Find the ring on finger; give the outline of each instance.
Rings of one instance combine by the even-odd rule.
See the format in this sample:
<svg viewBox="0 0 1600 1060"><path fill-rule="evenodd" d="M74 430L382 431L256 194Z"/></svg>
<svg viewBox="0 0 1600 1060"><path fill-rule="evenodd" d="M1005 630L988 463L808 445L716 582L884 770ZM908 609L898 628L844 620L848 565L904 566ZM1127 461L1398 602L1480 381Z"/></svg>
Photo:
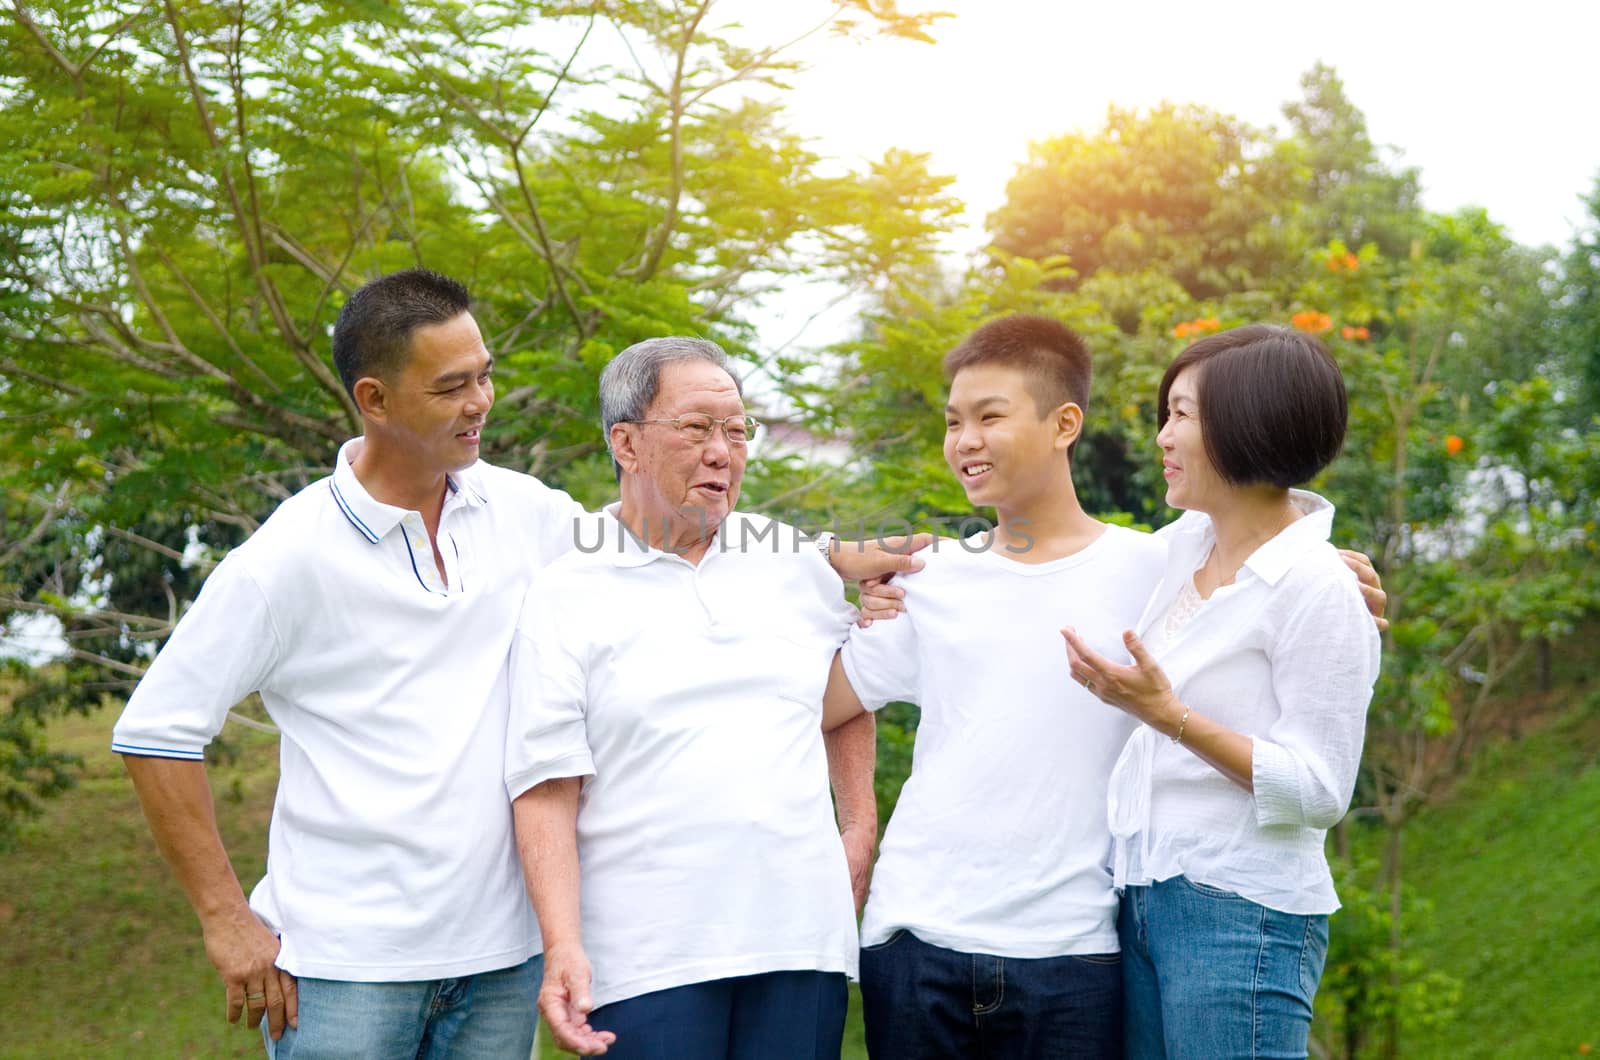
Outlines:
<svg viewBox="0 0 1600 1060"><path fill-rule="evenodd" d="M247 992L244 999L248 1002L263 1002L266 996L264 992Z"/></svg>

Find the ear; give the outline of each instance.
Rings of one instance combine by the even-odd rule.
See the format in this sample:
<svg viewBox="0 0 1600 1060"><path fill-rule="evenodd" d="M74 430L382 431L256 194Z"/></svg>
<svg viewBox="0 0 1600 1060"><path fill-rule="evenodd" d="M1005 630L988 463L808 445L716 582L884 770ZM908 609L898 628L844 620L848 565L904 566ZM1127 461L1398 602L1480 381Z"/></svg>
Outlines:
<svg viewBox="0 0 1600 1060"><path fill-rule="evenodd" d="M610 441L612 456L625 473L637 472L641 466L640 455L635 444L636 436L631 424L617 423L610 428Z"/></svg>
<svg viewBox="0 0 1600 1060"><path fill-rule="evenodd" d="M356 406L363 417L380 423L386 419L388 411L388 398L387 389L382 381L376 377L366 376L358 380L353 389L353 396Z"/></svg>
<svg viewBox="0 0 1600 1060"><path fill-rule="evenodd" d="M1065 450L1080 437L1083 428L1084 414L1080 406L1071 401L1058 407L1054 413L1056 435L1055 446L1060 449Z"/></svg>

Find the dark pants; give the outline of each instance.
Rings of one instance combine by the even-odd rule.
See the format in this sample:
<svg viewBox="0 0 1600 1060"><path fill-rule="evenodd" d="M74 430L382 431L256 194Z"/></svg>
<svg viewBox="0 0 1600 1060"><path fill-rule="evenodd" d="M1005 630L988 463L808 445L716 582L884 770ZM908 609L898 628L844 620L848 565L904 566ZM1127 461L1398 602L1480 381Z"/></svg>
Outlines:
<svg viewBox="0 0 1600 1060"><path fill-rule="evenodd" d="M842 973L778 972L703 982L637 996L596 1008L588 1020L595 1029L613 1031L618 1038L605 1055L611 1060L838 1060L848 1002L847 978Z"/></svg>
<svg viewBox="0 0 1600 1060"><path fill-rule="evenodd" d="M861 950L860 974L867 1047L872 1060L934 1060L939 1057L966 1060L1119 1059L1122 1055L1122 978L1118 954L1023 959L957 952L928 944L907 931L899 931L883 944Z"/></svg>

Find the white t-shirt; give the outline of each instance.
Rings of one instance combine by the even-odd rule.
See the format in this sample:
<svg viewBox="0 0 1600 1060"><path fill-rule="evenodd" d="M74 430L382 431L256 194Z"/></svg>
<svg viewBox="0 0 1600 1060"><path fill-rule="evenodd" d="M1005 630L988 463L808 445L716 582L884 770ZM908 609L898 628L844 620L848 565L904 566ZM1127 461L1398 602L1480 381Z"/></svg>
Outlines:
<svg viewBox="0 0 1600 1060"><path fill-rule="evenodd" d="M782 523L737 513L729 517L699 564L641 545L611 517L598 548L590 541L543 572L530 592L511 657L512 715L506 742L505 791L512 799L549 778L585 776L577 817L583 943L592 966L596 1006L690 983L784 970L856 973L857 940L848 869L833 815L821 729L821 698L830 662L854 617L838 579L816 550Z"/></svg>
<svg viewBox="0 0 1600 1060"><path fill-rule="evenodd" d="M1120 634L1133 625L1163 570L1164 544L1152 536L1109 525L1097 540L1072 556L1037 565L1007 559L1003 550L973 553L980 541L939 540L923 571L896 579L906 591L906 614L852 632L842 657L853 688L869 710L900 699L921 705L911 770L883 839L862 927L863 945L877 944L902 927L935 946L1024 959L1117 951L1116 898L1107 869L1106 786L1112 762L1134 726L1126 715L1092 697L1071 679L1060 627L1071 624L1098 652L1126 660Z"/></svg>
<svg viewBox="0 0 1600 1060"><path fill-rule="evenodd" d="M449 580L440 579L419 514L380 503L367 493L349 466L347 444L333 472L283 503L258 531L220 563L135 691L115 728L112 749L126 754L198 760L236 702L256 690L279 730L281 775L270 830L267 873L250 895L251 906L282 938L279 965L294 975L355 981L397 981L454 977L516 965L539 951L537 929L527 902L501 777L507 707L505 665L518 611L534 568L571 548L583 511L571 498L527 476L480 463L452 477L437 533Z"/></svg>
<svg viewBox="0 0 1600 1060"><path fill-rule="evenodd" d="M1339 905L1324 852L1325 833L1348 808L1359 766L1367 710L1379 668L1379 637L1356 582L1330 542L1333 507L1315 494L1292 491L1304 515L1251 554L1231 585L1219 587L1168 639L1163 620L1211 549L1215 534L1208 517L1191 512L1170 527L1168 571L1138 626L1180 699L1195 711L1252 738L1253 795L1159 732L1142 726L1122 751L1111 779L1109 806L1116 885L1145 884L1182 874L1196 882L1224 889L1276 910L1301 915L1332 913Z"/></svg>

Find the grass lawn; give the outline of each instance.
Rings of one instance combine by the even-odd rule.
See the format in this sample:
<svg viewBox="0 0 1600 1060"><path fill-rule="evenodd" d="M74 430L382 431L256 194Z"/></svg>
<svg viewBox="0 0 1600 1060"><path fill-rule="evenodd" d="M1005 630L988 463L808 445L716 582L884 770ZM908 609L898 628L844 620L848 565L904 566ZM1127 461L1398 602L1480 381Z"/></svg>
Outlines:
<svg viewBox="0 0 1600 1060"><path fill-rule="evenodd" d="M1468 778L1445 803L1422 813L1407 830L1407 880L1434 903L1431 925L1415 942L1429 964L1464 981L1463 1000L1451 1025L1431 1033L1415 1032L1403 1039L1405 1057L1498 1058L1571 1057L1600 1054L1600 695L1585 710L1577 710L1521 739L1485 749Z"/></svg>
<svg viewBox="0 0 1600 1060"><path fill-rule="evenodd" d="M224 1021L221 986L203 952L198 924L154 846L119 758L108 750L114 711L93 716L59 721L50 726L50 746L82 754L87 768L78 788L49 803L44 816L25 825L19 846L0 857L0 995L5 1015L0 1021L0 1058L11 1060L87 1057L261 1057L260 1037ZM264 869L267 830L277 773L276 738L231 725L226 733L239 752L235 761L213 764L211 773L220 827L238 873L248 891ZM855 994L844 1056L865 1058ZM546 1057L562 1055L544 1040L541 1051Z"/></svg>

